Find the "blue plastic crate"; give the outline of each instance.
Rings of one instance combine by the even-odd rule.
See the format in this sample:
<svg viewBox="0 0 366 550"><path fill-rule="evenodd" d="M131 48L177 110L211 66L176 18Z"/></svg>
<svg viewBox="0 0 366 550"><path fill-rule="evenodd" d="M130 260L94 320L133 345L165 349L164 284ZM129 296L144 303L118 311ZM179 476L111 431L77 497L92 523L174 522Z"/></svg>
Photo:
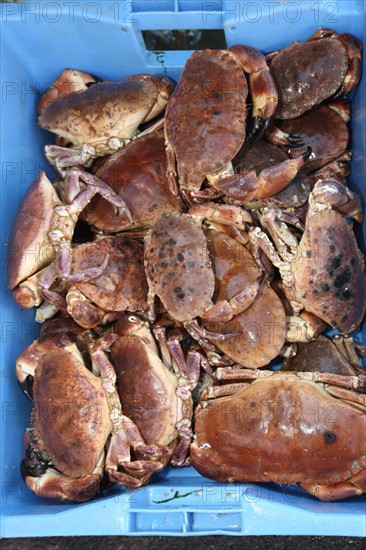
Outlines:
<svg viewBox="0 0 366 550"><path fill-rule="evenodd" d="M366 13L364 0L330 1L269 1L243 2L151 1L117 2L113 0L90 2L60 0L1 4L2 117L3 125L1 145L2 173L1 198L2 249L1 372L1 506L2 512L1 537L61 535L194 535L217 534L246 535L327 535L366 536L366 502L364 497L333 503L321 503L294 486L284 487L278 485L217 484L201 477L191 469L176 470L168 469L157 476L147 487L134 491L115 488L94 501L80 505L50 502L35 496L24 485L19 472L19 464L23 456L22 437L28 422L31 404L19 391L14 372L15 358L38 334L33 311L19 311L6 287L6 245L12 223L24 192L42 167L48 170L41 148L51 136L36 126L36 103L39 95L65 67L73 67L113 79L144 72L156 74L165 72L176 80L191 51L146 52L142 30L177 29L224 29L228 46L237 43L246 43L265 51L283 47L293 41L305 39L319 27L331 27L340 32L354 33L366 44ZM366 177L366 81L365 77L354 96L352 127L353 141L352 186L363 194Z"/></svg>

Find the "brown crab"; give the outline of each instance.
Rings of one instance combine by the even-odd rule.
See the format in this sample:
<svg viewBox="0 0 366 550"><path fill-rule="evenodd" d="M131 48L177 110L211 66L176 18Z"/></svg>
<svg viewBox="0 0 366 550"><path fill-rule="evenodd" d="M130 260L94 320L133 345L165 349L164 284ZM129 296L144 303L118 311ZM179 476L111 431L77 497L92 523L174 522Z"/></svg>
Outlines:
<svg viewBox="0 0 366 550"><path fill-rule="evenodd" d="M95 83L94 78L89 75L90 79L80 79L79 72L68 69L57 79L51 95L48 90L45 100L42 96L39 120L39 125L63 138L64 142L71 143L71 149L54 145L46 146L45 153L47 158L61 173L66 167L78 165L88 165L96 157L114 152L136 136L140 125L153 119L163 111L173 90L173 84L168 78L148 75L137 75L128 77L119 82L105 81ZM61 80L63 85L58 88L56 83ZM84 90L80 80L86 80ZM70 82L69 87L65 86L66 81ZM60 95L55 99L49 96Z"/></svg>
<svg viewBox="0 0 366 550"><path fill-rule="evenodd" d="M97 192L102 195L117 208L126 209L125 204L109 187L96 177L73 168L67 172L65 180L66 196L67 201L63 202L45 173L41 171L28 190L24 198L13 225L8 254L8 285L10 289L14 289L13 297L21 307L28 308L39 305L44 298L49 299L59 306L64 307L64 303L50 288L57 275L68 276L70 271L71 241L79 214ZM83 274L92 277L102 272L99 267ZM86 184L80 183L82 178Z"/></svg>
<svg viewBox="0 0 366 550"><path fill-rule="evenodd" d="M199 192L204 179L215 180L232 173L230 163L243 144L246 136L248 86L245 73L249 74L253 106L252 114L254 125L248 137L259 136L264 129L274 111L277 104L277 92L267 66L264 56L255 49L245 45L236 45L224 50L203 50L194 52L186 63L178 84L168 104L165 117L165 128L168 166L167 173L170 187L175 195L181 194L187 203L192 204L191 192Z"/></svg>
<svg viewBox="0 0 366 550"><path fill-rule="evenodd" d="M289 119L296 118L306 111L338 93L347 94L358 84L361 74L362 43L354 36L350 34L338 34L330 29L320 28L304 42L292 44L280 52L271 53L266 56L279 95L278 104L274 116L279 119Z"/></svg>
<svg viewBox="0 0 366 550"><path fill-rule="evenodd" d="M287 371L325 372L346 375L356 375L366 372L361 366L359 360L359 354L364 355L364 351L362 346L354 341L351 337L345 337L338 334L334 334L331 339L321 335L311 342L298 344L296 353L293 357L287 358L283 361L282 370Z"/></svg>
<svg viewBox="0 0 366 550"><path fill-rule="evenodd" d="M286 321L284 309L280 300L277 295L263 279L263 273L252 256L248 249L229 236L219 231L209 229L205 232L215 275L215 293L213 297L215 303L231 303L232 318L225 321L217 322L202 319L203 326L208 332L207 339L229 358L240 365L249 368L258 368L266 365L279 354L285 342L286 330ZM223 334L237 334L231 338L223 340L212 336L212 333Z"/></svg>
<svg viewBox="0 0 366 550"><path fill-rule="evenodd" d="M233 163L235 174L224 177L214 182L213 187L199 192L192 192L192 196L198 198L218 194L224 196L227 202L244 205L248 207L277 194L288 186L311 157L312 151L310 146L306 147L298 156L291 158L285 153L281 154L274 145L261 141L254 144L245 145L242 154L237 155Z"/></svg>
<svg viewBox="0 0 366 550"><path fill-rule="evenodd" d="M122 311L144 311L147 307L147 301L148 287L144 271L143 260L143 244L137 240L111 236L102 238L92 243L86 243L74 246L72 250L71 280L75 282L68 290L66 295L67 311L76 322L86 328L92 328L115 320ZM103 264L103 271L93 278L83 277L82 273L88 273L99 268ZM78 274L81 274L78 281Z"/></svg>
<svg viewBox="0 0 366 550"><path fill-rule="evenodd" d="M218 369L216 375L218 379L237 381L226 385L214 386L205 391L195 413L195 437L191 447L191 463L202 475L221 482L272 482L288 484L296 484L319 499L327 501L338 500L360 495L366 492L366 441L364 435L366 428L366 376L346 376L326 373L304 372L298 373L248 370L244 369ZM251 383L243 383L243 380L255 380Z"/></svg>
<svg viewBox="0 0 366 550"><path fill-rule="evenodd" d="M114 332L120 336L111 349L111 354L117 377L117 385L120 398L126 413L136 425L147 444L154 444L169 448L171 453L164 458L175 466L188 465L190 459L186 457L192 437L191 422L193 411L192 391L197 384L200 373L200 354L195 351L189 351L186 360L173 341L167 341L167 347L174 351L160 356L158 346L149 329L148 324L134 315L122 314L114 326ZM173 357L179 357L177 362Z"/></svg>
<svg viewBox="0 0 366 550"><path fill-rule="evenodd" d="M331 207L339 204L347 203L347 189L337 181L329 179L317 182L309 197L309 207L306 219L305 228L299 243L294 235L281 220L281 211L272 207L263 209L260 217L262 229L257 227L251 230L251 239L260 245L280 271L283 283L283 289L288 297L296 314L304 308L343 333L348 334L357 328L363 319L365 312L366 282L363 257L358 247L354 233L344 216ZM275 242L279 255L268 237L261 229L267 230Z"/></svg>
<svg viewBox="0 0 366 550"><path fill-rule="evenodd" d="M131 488L141 486L145 481L140 472L148 473L161 470L164 465L157 459L169 450L153 445L146 445L133 422L123 414L120 401L115 388L116 375L104 352L113 342L115 337L109 334L91 345L91 356L94 374L87 369L78 348L65 334L34 341L17 359L17 378L22 383L25 377L32 375L34 379L33 390L34 406L29 427L25 436L25 459L22 469L27 486L39 496L71 500L82 502L91 499L98 490L104 471L111 481ZM136 458L131 459L131 448Z"/></svg>
<svg viewBox="0 0 366 550"><path fill-rule="evenodd" d="M290 134L295 134L301 138L306 145L311 147L312 151L312 155L304 167L306 171L318 169L324 165L340 157L344 160L350 160L351 154L347 149L349 138L349 132L347 126L350 116L350 104L343 102L324 105L316 109L308 111L301 116L294 119L281 121L280 129Z"/></svg>
<svg viewBox="0 0 366 550"><path fill-rule="evenodd" d="M94 198L80 216L89 223L95 230L105 233L116 233L127 230L138 230L148 228L164 211L180 211L180 206L175 196L170 192L166 176L166 159L164 135L162 131L158 131L146 135L130 143L109 157L97 171L96 176L110 186L115 192L127 204L131 219L123 211L118 211L104 199Z"/></svg>
<svg viewBox="0 0 366 550"><path fill-rule="evenodd" d="M252 217L243 209L228 205L219 205L212 203L207 203L199 207L196 207L190 211L192 215L178 212L164 213L151 227L145 241L145 266L149 289L149 298L150 318L154 318L154 296L158 296L171 317L176 321L187 325L197 317L215 320L226 320L231 318L242 305L245 309L248 299L253 299L252 290L242 289L229 300L220 300L213 305L212 299L215 287L215 277L209 257L205 234L200 226L202 219L208 217L217 222L235 226L239 229L245 229L245 221L252 221Z"/></svg>

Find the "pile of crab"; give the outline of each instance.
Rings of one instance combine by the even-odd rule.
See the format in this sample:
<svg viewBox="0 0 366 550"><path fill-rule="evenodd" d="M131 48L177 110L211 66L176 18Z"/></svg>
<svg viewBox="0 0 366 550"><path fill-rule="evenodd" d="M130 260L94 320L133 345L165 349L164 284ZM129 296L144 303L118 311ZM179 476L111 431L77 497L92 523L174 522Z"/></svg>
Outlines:
<svg viewBox="0 0 366 550"><path fill-rule="evenodd" d="M26 434L22 472L26 485L40 496L85 502L113 482L132 489L143 485L166 466L193 466L200 474L219 481L295 483L321 500L341 499L366 493L366 379L360 364L363 347L350 336L360 325L365 314L366 294L364 262L353 231L362 223L361 198L348 188L350 94L361 74L361 43L351 35L320 28L309 40L266 55L249 46L236 45L224 50L198 50L188 59L176 88L167 77L136 75L114 83L74 70L66 69L39 100L39 126L56 134L56 144L45 146L45 156L58 174L53 184L42 170L26 194L15 221L9 253L8 278L16 302L23 308L36 307L36 320L43 324L39 338L22 352L15 366L20 387L35 402ZM283 361L282 370L273 370L274 361ZM332 327L334 338L319 334Z"/></svg>

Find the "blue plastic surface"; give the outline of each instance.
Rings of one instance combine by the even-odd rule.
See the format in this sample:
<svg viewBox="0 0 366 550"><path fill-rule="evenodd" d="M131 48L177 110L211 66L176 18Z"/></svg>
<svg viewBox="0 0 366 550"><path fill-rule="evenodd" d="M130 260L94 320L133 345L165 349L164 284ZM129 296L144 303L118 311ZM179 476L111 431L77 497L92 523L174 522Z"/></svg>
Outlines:
<svg viewBox="0 0 366 550"><path fill-rule="evenodd" d="M19 464L23 456L22 437L28 422L31 405L18 389L14 371L16 357L38 334L33 311L19 311L6 287L6 245L13 220L24 192L42 167L48 169L42 153L42 146L54 138L36 126L36 103L39 95L65 67L73 67L113 79L144 72L155 74L165 72L176 80L190 52L147 53L140 30L157 29L224 29L228 46L237 43L246 43L265 51L283 47L293 41L305 39L319 27L331 27L340 32L352 32L365 42L365 1L307 1L205 2L183 1L117 2L113 0L94 2L63 2L29 1L22 4L1 4L2 122L1 164L2 172L1 199L2 248L1 371L1 506L2 512L1 537L14 537L57 535L194 535L217 534L246 535L327 535L366 536L366 499L362 497L334 503L322 503L304 493L295 486L227 484L218 484L202 478L191 469L177 470L168 469L156 477L150 485L137 491L128 491L116 488L91 502L80 505L47 501L32 494L24 485L19 472ZM351 186L365 195L366 167L366 80L365 76L354 97L352 122L353 152Z"/></svg>

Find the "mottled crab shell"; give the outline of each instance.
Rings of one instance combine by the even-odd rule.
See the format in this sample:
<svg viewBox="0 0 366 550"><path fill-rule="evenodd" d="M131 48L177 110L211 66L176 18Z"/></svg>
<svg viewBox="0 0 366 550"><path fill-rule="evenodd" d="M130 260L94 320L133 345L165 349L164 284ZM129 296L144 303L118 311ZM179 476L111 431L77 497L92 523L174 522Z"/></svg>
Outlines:
<svg viewBox="0 0 366 550"><path fill-rule="evenodd" d="M114 233L126 229L136 229L150 226L164 211L179 211L180 208L176 199L169 190L166 175L166 157L164 136L162 132L154 132L128 144L108 158L96 174L100 179L110 186L117 195L125 202L133 220L132 224L124 211L119 211L107 201L100 196L94 197L82 214L82 218L98 230L107 233Z"/></svg>
<svg viewBox="0 0 366 550"><path fill-rule="evenodd" d="M223 168L237 153L245 140L246 118L246 102L248 88L244 72L230 54L224 50L204 50L193 53L186 63L178 84L169 101L165 116L165 129L167 139L173 146L177 163L177 170L182 178L197 179L201 182L206 174L213 173Z"/></svg>
<svg viewBox="0 0 366 550"><path fill-rule="evenodd" d="M74 478L85 476L92 473L98 461L112 427L107 399L100 379L96 377L86 369L77 351L73 353L61 348L46 354L41 359L34 375L34 405L33 426L34 434L48 454L54 466L65 475Z"/></svg>
<svg viewBox="0 0 366 550"><path fill-rule="evenodd" d="M345 218L334 210L321 210L314 213L307 220L305 230L299 245L298 253L291 267L294 278L296 293L305 309L309 311L346 335L357 328L365 315L366 282L363 257L358 247L353 231Z"/></svg>
<svg viewBox="0 0 366 550"><path fill-rule="evenodd" d="M76 287L90 300L105 311L122 311L127 310L142 311L147 307L147 294L148 290L143 263L143 245L137 240L120 237L105 237L93 243L87 243L78 245L73 248L73 256L72 271L76 273L84 269L101 266L106 258L106 265L101 275L86 282L75 283Z"/></svg>
<svg viewBox="0 0 366 550"><path fill-rule="evenodd" d="M201 315L212 303L211 299L214 291L215 280L208 254L206 239L201 227L188 214L178 213L164 213L151 227L145 241L145 263L146 273L150 290L158 296L173 319L184 322Z"/></svg>
<svg viewBox="0 0 366 550"><path fill-rule="evenodd" d="M203 475L218 481L298 483L316 483L329 485L348 480L366 468L366 417L365 413L327 394L320 385L309 381L297 379L295 374L281 373L268 379L254 381L250 386L229 397L216 398L197 407L195 417L195 441L191 446L191 464Z"/></svg>
<svg viewBox="0 0 366 550"><path fill-rule="evenodd" d="M161 77L152 77L148 75L137 75L119 82L105 81L95 84L84 91L61 97L48 105L39 116L39 125L43 128L52 132L72 143L76 147L80 147L85 143L94 147L98 153L109 152L107 143L110 138L130 139L135 133L138 126L143 122L151 119L164 109L173 87L172 83L168 79Z"/></svg>
<svg viewBox="0 0 366 550"><path fill-rule="evenodd" d="M289 119L296 118L309 109L335 94L343 83L348 69L348 59L345 47L340 40L325 37L320 39L298 43L289 46L275 56L270 65L270 71L275 82L279 97L278 105L274 117L281 119Z"/></svg>
<svg viewBox="0 0 366 550"><path fill-rule="evenodd" d="M345 122L337 112L328 106L321 106L320 108L310 111L295 119L283 121L280 126L282 130L290 134L300 136L304 143L312 148L312 154L306 165L306 170L313 170L322 166L330 162L346 151L349 138L349 134L347 126Z"/></svg>
<svg viewBox="0 0 366 550"><path fill-rule="evenodd" d="M48 234L55 207L62 204L53 186L42 170L39 175L30 186L17 213L13 226L8 252L8 288L14 288L20 283L52 262L55 257L55 251L49 239Z"/></svg>

